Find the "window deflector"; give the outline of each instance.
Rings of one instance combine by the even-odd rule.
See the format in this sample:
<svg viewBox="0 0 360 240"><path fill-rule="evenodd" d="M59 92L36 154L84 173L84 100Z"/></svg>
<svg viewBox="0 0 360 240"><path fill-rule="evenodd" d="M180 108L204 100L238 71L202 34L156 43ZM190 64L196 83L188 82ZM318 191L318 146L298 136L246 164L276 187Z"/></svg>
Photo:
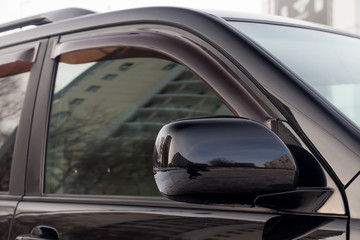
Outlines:
<svg viewBox="0 0 360 240"><path fill-rule="evenodd" d="M0 77L4 77L18 74L30 71L32 64L35 62L37 53L38 45L37 43L37 45L19 50L7 53L0 55Z"/></svg>
<svg viewBox="0 0 360 240"><path fill-rule="evenodd" d="M232 76L223 69L219 67L218 63L211 59L197 46L186 43L183 39L160 32L148 32L132 31L130 32L120 33L113 35L87 37L76 39L72 39L61 41L53 46L51 57L53 59L61 57L60 61L68 63L85 63L97 60L86 57L88 56L82 55L83 61L77 61L80 59L72 59L72 57L78 55L74 53L86 50L90 50L98 48L113 48L125 47L151 49L151 52L158 52L161 56L152 55L147 57L159 57L166 60L166 56L178 56L174 60L184 63L188 66L196 66L196 71L202 79L208 79L208 83L216 85L220 79L232 79ZM260 106L246 90L239 85L236 85L240 88L235 91L234 88L228 89L226 95L242 96L242 101L236 100L236 97L230 97L225 99L231 107L233 104L233 109L241 108L245 113L246 116L251 115L256 121L265 123L270 127L269 119L272 118L267 111ZM222 87L217 88L222 91L228 88L221 82ZM190 58L189 52L192 53ZM66 60L64 59L66 55Z"/></svg>
<svg viewBox="0 0 360 240"><path fill-rule="evenodd" d="M130 46L133 48L149 48L149 44L154 51L163 52L160 50L168 48L175 44L169 41L169 36L164 34L159 33L139 32L131 32L119 34L115 36L104 36L82 39L68 41L59 43L54 46L52 51L51 58L54 59L60 55L62 59L66 58L65 62L72 63L78 62L78 59L72 59L71 53L79 51L88 50L99 48L118 48L123 46L126 47ZM84 61L80 61L81 63L96 61L100 59L93 58L85 59L89 56L84 56ZM174 37L172 42L179 42ZM131 55L133 53L127 53L127 56ZM161 55L162 58L167 58L163 55ZM71 54L68 57L67 54ZM153 57L157 56L151 55Z"/></svg>
<svg viewBox="0 0 360 240"><path fill-rule="evenodd" d="M75 51L79 51L93 48L114 47L119 47L119 45L132 45L134 38L134 34L121 34L114 36L106 36L91 38L82 39L59 43L54 46L52 53L51 58L54 59L60 55ZM135 35L153 35L155 34L137 33Z"/></svg>

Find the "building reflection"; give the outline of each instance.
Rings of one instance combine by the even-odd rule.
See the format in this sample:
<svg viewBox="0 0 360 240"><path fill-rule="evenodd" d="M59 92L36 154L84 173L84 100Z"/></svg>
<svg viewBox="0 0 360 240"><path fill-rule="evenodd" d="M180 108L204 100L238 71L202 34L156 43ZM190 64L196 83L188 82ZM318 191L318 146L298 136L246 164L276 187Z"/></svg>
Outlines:
<svg viewBox="0 0 360 240"><path fill-rule="evenodd" d="M154 58L125 58L99 62L85 69L81 64L72 65L60 63L57 82L68 82L63 89L57 90L52 107L47 156L47 180L46 191L52 193L116 194L135 195L159 195L152 174L152 163L153 147L156 136L161 127L168 122L176 119L200 116L232 114L202 81L185 67L172 61ZM76 77L66 81L64 72L76 71L81 73Z"/></svg>

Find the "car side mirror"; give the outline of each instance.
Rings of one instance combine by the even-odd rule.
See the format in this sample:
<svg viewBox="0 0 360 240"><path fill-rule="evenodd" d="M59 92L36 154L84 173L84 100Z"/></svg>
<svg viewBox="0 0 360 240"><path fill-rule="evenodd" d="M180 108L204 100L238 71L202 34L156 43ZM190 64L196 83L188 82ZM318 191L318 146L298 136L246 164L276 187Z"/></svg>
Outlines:
<svg viewBox="0 0 360 240"><path fill-rule="evenodd" d="M178 201L207 204L246 204L286 210L292 209L307 208L306 211L313 211L314 206L309 207L317 196L329 197L329 189L297 189L298 173L297 165L290 151L278 136L265 126L247 119L232 117L205 118L181 120L167 124L160 131L156 140L154 152L154 177L160 192L168 198ZM293 203L286 203L286 199L294 199ZM324 201L323 197L319 201Z"/></svg>

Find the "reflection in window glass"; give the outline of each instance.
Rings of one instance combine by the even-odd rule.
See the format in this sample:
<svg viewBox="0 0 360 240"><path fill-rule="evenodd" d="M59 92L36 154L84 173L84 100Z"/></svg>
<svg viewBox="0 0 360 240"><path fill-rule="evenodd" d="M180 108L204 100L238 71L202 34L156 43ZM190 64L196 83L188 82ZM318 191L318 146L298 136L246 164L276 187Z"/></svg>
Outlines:
<svg viewBox="0 0 360 240"><path fill-rule="evenodd" d="M101 87L99 86L91 86L85 91L90 92L94 92L98 91Z"/></svg>
<svg viewBox="0 0 360 240"><path fill-rule="evenodd" d="M109 74L105 75L102 79L105 80L112 80L117 77L117 74Z"/></svg>
<svg viewBox="0 0 360 240"><path fill-rule="evenodd" d="M324 97L354 122L360 126L360 78L359 80L360 70L359 66L360 58L360 39L331 33L306 29L265 24L234 22L230 23L257 42L308 83Z"/></svg>
<svg viewBox="0 0 360 240"><path fill-rule="evenodd" d="M159 195L152 173L152 159L154 142L157 134L162 126L172 120L199 116L220 115L232 115L220 100L207 88L205 84L185 67L167 60L152 58L125 58L96 63L72 79L56 78L56 84L64 85L61 81L67 81L67 85L54 96L51 113L47 152L45 192L50 193L130 195ZM59 63L58 72L81 68L81 64L72 65L64 63ZM116 70L119 74L116 81L102 81L102 77ZM92 86L98 86L102 89L94 94L90 94L85 91ZM118 67L132 62L131 67L119 73ZM78 105L70 104L75 99L83 99L82 103ZM175 65L171 70L163 71L164 66Z"/></svg>
<svg viewBox="0 0 360 240"><path fill-rule="evenodd" d="M175 64L169 64L164 67L163 68L162 70L171 70L177 65Z"/></svg>
<svg viewBox="0 0 360 240"><path fill-rule="evenodd" d="M70 102L70 104L75 105L79 105L85 100L82 98L76 98Z"/></svg>
<svg viewBox="0 0 360 240"><path fill-rule="evenodd" d="M0 191L8 191L10 174L11 167L17 127L19 123L20 116L26 89L29 73L24 73L16 75L2 78L0 78L0 149Z"/></svg>
<svg viewBox="0 0 360 240"><path fill-rule="evenodd" d="M132 63L126 63L122 64L119 68L119 70L124 71L130 69L130 67L134 64Z"/></svg>

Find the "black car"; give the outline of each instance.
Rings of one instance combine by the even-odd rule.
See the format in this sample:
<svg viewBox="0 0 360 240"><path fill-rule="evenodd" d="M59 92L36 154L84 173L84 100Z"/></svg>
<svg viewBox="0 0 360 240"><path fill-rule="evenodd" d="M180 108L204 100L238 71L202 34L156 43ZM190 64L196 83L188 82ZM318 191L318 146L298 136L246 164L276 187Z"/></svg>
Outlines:
<svg viewBox="0 0 360 240"><path fill-rule="evenodd" d="M39 15L0 25L0 105L0 239L129 239L218 240L229 239L360 239L360 110L360 41L358 37L317 25L283 18L240 14L218 16L214 14L179 8L157 7L98 14L80 9L67 9Z"/></svg>

